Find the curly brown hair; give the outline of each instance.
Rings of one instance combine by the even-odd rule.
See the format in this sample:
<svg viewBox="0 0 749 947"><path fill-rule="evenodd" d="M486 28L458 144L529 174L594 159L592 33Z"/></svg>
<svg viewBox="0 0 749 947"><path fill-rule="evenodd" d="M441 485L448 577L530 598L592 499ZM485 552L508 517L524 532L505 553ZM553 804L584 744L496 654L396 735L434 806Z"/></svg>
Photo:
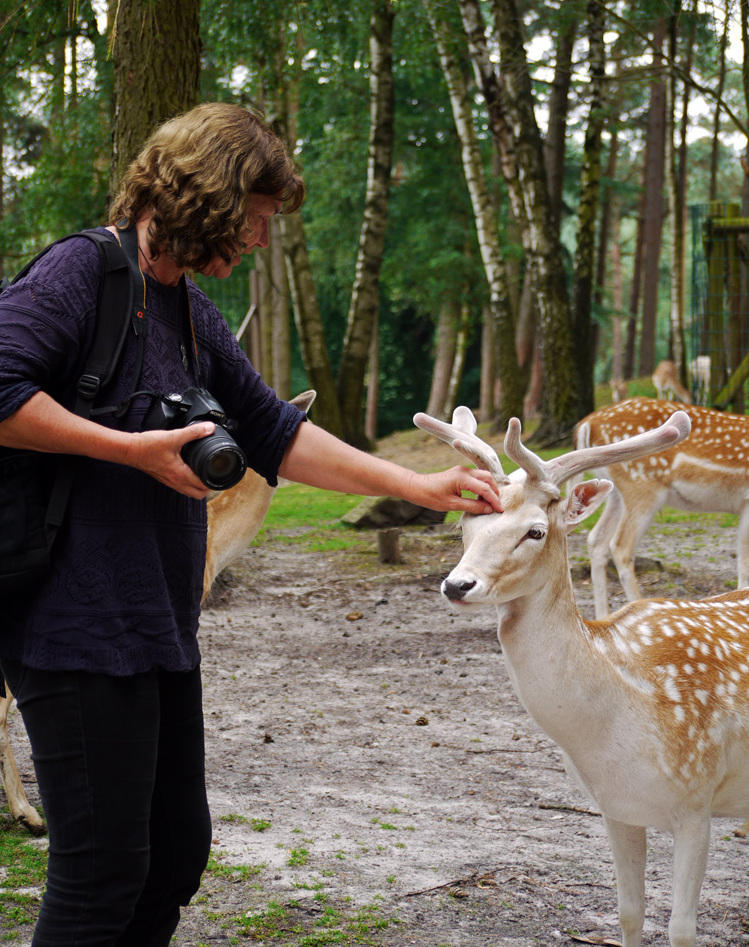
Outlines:
<svg viewBox="0 0 749 947"><path fill-rule="evenodd" d="M178 266L199 270L218 255L228 262L241 243L240 234L247 226L248 202L252 194L279 196L284 202L283 213L290 213L300 208L305 196L305 186L296 166L279 138L262 116L239 106L226 103L205 103L164 123L153 134L126 172L109 213L109 224L135 223L146 211L152 214L147 235L149 250L153 259L165 251Z"/></svg>

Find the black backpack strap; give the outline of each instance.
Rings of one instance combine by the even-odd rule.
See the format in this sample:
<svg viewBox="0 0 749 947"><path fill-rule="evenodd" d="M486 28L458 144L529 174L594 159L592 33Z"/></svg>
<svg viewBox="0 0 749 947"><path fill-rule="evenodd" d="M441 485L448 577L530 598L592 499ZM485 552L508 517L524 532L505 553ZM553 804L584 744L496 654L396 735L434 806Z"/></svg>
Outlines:
<svg viewBox="0 0 749 947"><path fill-rule="evenodd" d="M141 350L133 384L133 391L137 384L142 358L145 318L141 312L143 328L141 333L133 302L134 284L131 262L118 242L100 231L90 230L79 233L96 243L99 252L101 276L97 301L97 315L94 337L84 370L78 381L75 413L87 419L91 414L93 402L102 386L111 379L121 354L129 326L138 324L136 332L140 337ZM63 520L79 458L64 454L59 460L58 469L47 506L46 527L50 548ZM137 241L135 267L137 271Z"/></svg>
<svg viewBox="0 0 749 947"><path fill-rule="evenodd" d="M80 236L85 236L96 244L99 251L101 276L97 304L97 319L93 342L86 361L86 365L77 385L77 398L74 413L89 418L94 401L102 387L111 380L120 357L130 325L134 321L133 310L134 284L130 262L119 243L100 231L90 230L81 232ZM138 377L133 380L136 386Z"/></svg>

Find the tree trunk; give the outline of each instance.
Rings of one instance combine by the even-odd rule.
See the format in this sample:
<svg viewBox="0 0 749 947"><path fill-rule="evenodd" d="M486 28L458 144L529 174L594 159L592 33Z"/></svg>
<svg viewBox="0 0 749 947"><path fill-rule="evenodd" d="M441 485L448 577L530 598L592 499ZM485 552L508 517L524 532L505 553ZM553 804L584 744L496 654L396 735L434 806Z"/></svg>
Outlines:
<svg viewBox="0 0 749 947"><path fill-rule="evenodd" d="M669 357L674 363L682 384L686 382L684 323L685 291L685 207L680 176L676 141L677 57L677 35L681 3L677 0L673 13L669 20L669 69L667 79L666 125L666 166L668 205L671 237L670 248L670 265L671 273Z"/></svg>
<svg viewBox="0 0 749 947"><path fill-rule="evenodd" d="M200 0L121 0L116 7L117 13L112 32L112 56L114 64L114 89L113 152L110 189L114 192L124 172L147 138L158 124L194 106L198 102L200 67L200 45L199 26Z"/></svg>
<svg viewBox="0 0 749 947"><path fill-rule="evenodd" d="M595 270L595 242L598 214L601 168L601 144L604 115L605 53L603 38L606 20L604 8L595 0L591 0L588 6L588 25L591 105L585 135L578 218L572 306L572 323L578 372L581 384L581 414L586 415L594 410L593 377L593 357L594 353L591 315Z"/></svg>
<svg viewBox="0 0 749 947"><path fill-rule="evenodd" d="M460 305L459 322L455 339L454 357L448 385L446 401L444 407L444 416L450 419L457 404L458 392L463 376L468 346L469 314L467 304Z"/></svg>
<svg viewBox="0 0 749 947"><path fill-rule="evenodd" d="M374 444L377 438L378 430L378 414L380 383L380 357L379 334L379 313L375 313L369 356L367 392L365 410L365 423L364 432L367 439L370 443Z"/></svg>
<svg viewBox="0 0 749 947"><path fill-rule="evenodd" d="M302 355L310 386L316 390L315 413L316 423L336 436L342 437L343 429L334 375L328 353L308 255L302 218L300 212L280 217L289 284Z"/></svg>
<svg viewBox="0 0 749 947"><path fill-rule="evenodd" d="M660 257L663 211L663 193L665 146L665 86L662 48L666 33L667 20L663 18L656 24L653 40L653 78L650 88L646 164L645 224L642 317L640 343L639 370L640 376L651 375L655 367L655 349Z"/></svg>
<svg viewBox="0 0 749 947"><path fill-rule="evenodd" d="M728 39L728 32L731 15L731 4L726 3L724 24L718 51L718 83L716 92L711 153L708 201L715 201L717 193L717 175L719 159L719 145L721 110L726 71L726 51Z"/></svg>
<svg viewBox="0 0 749 947"><path fill-rule="evenodd" d="M630 379L634 377L639 306L641 294L645 227L645 201L646 197L644 184L645 170L647 163L647 145L646 143L642 174L643 182L639 203L635 243L633 254L632 275L630 287L628 307L629 313L626 326L625 349L623 372L623 379Z"/></svg>
<svg viewBox="0 0 749 947"><path fill-rule="evenodd" d="M496 387L496 378L494 352L493 323L489 307L485 307L482 311L481 334L481 367L479 421L484 422L490 422L495 416L496 412L495 407L498 402Z"/></svg>
<svg viewBox="0 0 749 947"><path fill-rule="evenodd" d="M533 93L519 13L515 0L493 0L502 67L505 85L507 111L512 120L519 177L527 223L523 241L532 274L537 306L539 352L544 382L543 416L535 437L537 443L548 444L567 439L581 413L580 381L575 370L569 308L561 245L555 231L543 154L543 145L535 114Z"/></svg>
<svg viewBox="0 0 749 947"><path fill-rule="evenodd" d="M431 0L423 0L437 46L448 90L461 147L464 172L473 208L482 260L489 285L496 353L496 362L501 388L498 417L507 421L513 416L522 417L523 386L520 381L515 345L515 327L506 276L499 248L498 226L493 203L488 188L473 120L468 83L461 69L453 44L454 35L447 23L438 17L438 5Z"/></svg>
<svg viewBox="0 0 749 947"><path fill-rule="evenodd" d="M455 355L457 328L459 317L459 304L454 298L444 298L441 304L436 333L436 349L433 361L432 381L426 413L444 420L449 417L445 411L451 373Z"/></svg>
<svg viewBox="0 0 749 947"><path fill-rule="evenodd" d="M495 153L499 159L501 170L507 189L514 219L522 230L526 230L526 213L519 181L514 136L504 100L503 79L496 71L487 39L485 26L478 0L458 0L476 82L484 97ZM430 8L436 10L432 0Z"/></svg>
<svg viewBox="0 0 749 947"><path fill-rule="evenodd" d="M354 283L337 383L344 437L347 442L365 450L372 448L364 432L363 400L365 375L373 327L379 308L379 277L385 244L394 134L394 96L392 62L392 32L395 13L391 0L375 0L370 26L370 127L367 184L363 224L360 238Z"/></svg>
<svg viewBox="0 0 749 947"><path fill-rule="evenodd" d="M559 33L556 49L554 73L549 100L547 132L544 143L544 156L550 195L551 210L557 233L559 233L562 212L567 130L567 120L569 109L569 96L573 71L573 51L579 23L582 19L582 4L577 2L566 2L560 9L560 14L565 14L566 18Z"/></svg>
<svg viewBox="0 0 749 947"><path fill-rule="evenodd" d="M569 95L573 70L572 57L582 5L577 0L564 4L559 13L566 17L559 33L556 48L554 72L548 106L549 119L544 144L544 154L552 216L557 237L560 232L563 201L563 190L566 149L567 120L569 109ZM517 344L519 364L529 381L524 403L524 415L526 419L539 416L543 395L542 375L536 335L537 316L531 268L526 266L517 319Z"/></svg>
<svg viewBox="0 0 749 947"><path fill-rule="evenodd" d="M611 236L610 245L610 252L612 275L612 307L614 311L612 331L612 361L611 376L613 382L624 382L624 357L622 323L623 297L623 284L620 236L621 226L621 217L620 200L618 194L612 193L610 200L610 232Z"/></svg>
<svg viewBox="0 0 749 947"><path fill-rule="evenodd" d="M611 125L613 130L610 136L608 161L606 174L607 184L604 192L600 217L600 226L597 257L595 286L593 296L593 305L600 310L604 303L605 287L607 283L607 265L610 253L612 226L616 194L610 183L616 179L619 144L616 119L610 115ZM594 359L598 353L594 352Z"/></svg>
<svg viewBox="0 0 749 947"><path fill-rule="evenodd" d="M275 387L272 366L273 337L272 326L272 279L270 271L270 252L269 248L254 251L255 275L257 287L257 310L253 319L259 329L259 362L253 363L255 368L260 372L268 385Z"/></svg>
<svg viewBox="0 0 749 947"><path fill-rule="evenodd" d="M271 316L273 343L272 348L272 371L273 385L279 397L287 400L292 396L291 387L291 327L289 291L284 256L279 217L273 217L270 222L271 241L269 250L271 254L270 269L272 287L271 308Z"/></svg>

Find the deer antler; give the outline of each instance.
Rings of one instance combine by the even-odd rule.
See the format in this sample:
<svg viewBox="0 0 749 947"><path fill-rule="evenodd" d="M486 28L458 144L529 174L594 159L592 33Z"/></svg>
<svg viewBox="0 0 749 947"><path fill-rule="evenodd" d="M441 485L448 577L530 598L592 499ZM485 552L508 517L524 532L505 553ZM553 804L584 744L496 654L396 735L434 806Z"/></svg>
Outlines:
<svg viewBox="0 0 749 947"><path fill-rule="evenodd" d="M630 460L674 446L689 435L692 422L687 414L680 409L658 428L614 443L576 450L545 462L526 447L521 440L521 424L517 418L510 419L504 443L505 455L527 473L528 479L550 483L558 487L575 475L595 467ZM471 410L463 405L455 409L451 424L421 413L416 414L413 419L416 426L439 438L470 459L478 468L488 470L499 484L509 480L494 449L476 435L477 423Z"/></svg>
<svg viewBox="0 0 749 947"><path fill-rule="evenodd" d="M453 411L452 424L418 412L413 419L416 426L446 442L473 462L478 468L489 471L497 483L507 483L508 478L495 451L486 443L476 435L477 425L476 419L470 409L464 406L459 406Z"/></svg>
<svg viewBox="0 0 749 947"><path fill-rule="evenodd" d="M504 447L506 456L525 470L529 478L548 481L558 486L577 474L595 467L626 461L662 450L675 445L687 437L691 429L690 417L683 411L677 411L663 424L657 428L611 444L600 445L570 452L548 461L543 461L521 443L520 436L521 426L517 418L510 419Z"/></svg>

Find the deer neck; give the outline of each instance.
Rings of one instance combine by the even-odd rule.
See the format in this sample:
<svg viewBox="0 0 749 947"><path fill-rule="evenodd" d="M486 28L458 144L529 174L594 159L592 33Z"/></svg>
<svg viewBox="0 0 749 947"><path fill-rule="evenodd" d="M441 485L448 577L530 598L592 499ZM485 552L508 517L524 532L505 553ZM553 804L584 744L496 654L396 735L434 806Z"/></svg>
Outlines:
<svg viewBox="0 0 749 947"><path fill-rule="evenodd" d="M578 741L588 742L591 737L591 726L604 726L610 710L609 681L613 672L608 661L593 647L588 629L578 610L567 565L565 540L565 557L553 557L564 566L549 573L543 586L532 594L497 606L499 639L510 678L523 705L547 734L574 757Z"/></svg>

